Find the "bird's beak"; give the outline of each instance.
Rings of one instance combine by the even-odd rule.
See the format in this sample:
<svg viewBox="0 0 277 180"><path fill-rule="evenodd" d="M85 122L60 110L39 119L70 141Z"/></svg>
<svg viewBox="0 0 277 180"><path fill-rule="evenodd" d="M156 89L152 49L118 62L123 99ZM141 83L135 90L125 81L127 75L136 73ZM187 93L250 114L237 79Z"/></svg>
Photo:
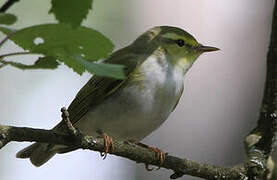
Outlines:
<svg viewBox="0 0 277 180"><path fill-rule="evenodd" d="M219 48L208 46L200 45L199 47L199 51L203 53L205 52L209 52L221 50Z"/></svg>

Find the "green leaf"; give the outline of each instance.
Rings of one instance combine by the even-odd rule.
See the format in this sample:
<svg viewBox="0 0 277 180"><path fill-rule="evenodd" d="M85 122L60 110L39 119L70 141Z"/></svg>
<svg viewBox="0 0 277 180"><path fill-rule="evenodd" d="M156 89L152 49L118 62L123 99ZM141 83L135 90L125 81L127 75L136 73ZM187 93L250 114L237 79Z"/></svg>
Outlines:
<svg viewBox="0 0 277 180"><path fill-rule="evenodd" d="M95 61L100 59L105 58L111 53L113 49L113 45L110 40L103 35L97 31L90 28L85 27L81 27L73 28L69 25L63 24L45 24L43 25L38 25L22 29L13 34L10 39L25 50L29 50L30 53L43 54L43 55L53 57L64 63L75 71L79 74L82 74L85 70L82 64L73 57L72 54L80 55L86 59L91 61ZM0 27L0 31L6 34L12 33L9 29L4 27Z"/></svg>
<svg viewBox="0 0 277 180"><path fill-rule="evenodd" d="M124 79L125 77L124 70L124 66L122 65L114 64L110 64L100 63L90 62L86 60L79 56L75 56L76 60L77 60L85 67L87 71L96 75L101 76L110 77L120 79Z"/></svg>
<svg viewBox="0 0 277 180"><path fill-rule="evenodd" d="M61 23L68 23L72 25L73 27L80 26L83 20L86 18L89 11L92 7L93 0L52 0L52 7L49 12L49 13L53 13L58 21Z"/></svg>
<svg viewBox="0 0 277 180"><path fill-rule="evenodd" d="M3 64L8 64L15 67L23 70L30 69L53 69L57 68L59 64L56 60L55 58L51 57L41 57L32 65L28 65L16 62L12 62L4 61L2 59Z"/></svg>
<svg viewBox="0 0 277 180"><path fill-rule="evenodd" d="M17 19L17 17L15 15L6 13L0 13L0 24L9 25L11 25L15 23Z"/></svg>

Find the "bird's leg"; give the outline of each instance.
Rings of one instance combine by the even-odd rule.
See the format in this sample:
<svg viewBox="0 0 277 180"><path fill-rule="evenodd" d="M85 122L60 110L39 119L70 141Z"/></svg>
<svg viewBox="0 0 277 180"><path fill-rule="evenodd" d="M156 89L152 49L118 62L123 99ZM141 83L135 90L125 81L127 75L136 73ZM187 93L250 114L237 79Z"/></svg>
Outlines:
<svg viewBox="0 0 277 180"><path fill-rule="evenodd" d="M101 130L99 130L101 129L97 130L97 133L101 135L103 137L104 141L104 145L105 147L104 152L101 152L100 154L103 159L105 159L107 155L107 153L115 151L114 150L114 146L112 138L110 137L105 133Z"/></svg>
<svg viewBox="0 0 277 180"><path fill-rule="evenodd" d="M166 154L163 151L156 147L152 147L147 145L140 142L136 142L136 145L149 149L155 152L156 156L159 160L160 162L160 166L164 163L165 157ZM150 171L154 170L153 168L149 168L148 164L145 164L145 166L146 170ZM157 169L158 170L160 167Z"/></svg>

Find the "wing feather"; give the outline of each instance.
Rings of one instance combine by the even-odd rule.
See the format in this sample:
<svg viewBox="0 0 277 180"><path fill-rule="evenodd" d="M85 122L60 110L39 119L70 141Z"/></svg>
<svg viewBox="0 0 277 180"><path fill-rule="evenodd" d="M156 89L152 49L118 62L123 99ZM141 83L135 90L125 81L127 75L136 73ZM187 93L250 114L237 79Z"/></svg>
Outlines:
<svg viewBox="0 0 277 180"><path fill-rule="evenodd" d="M120 64L125 66L125 73L126 77L124 80L120 80L112 78L96 76L93 76L79 92L68 108L68 111L70 115L70 118L73 124L79 120L88 112L90 108L92 108L96 106L100 103L106 98L107 98L120 88L124 87L130 76L136 67L142 62L144 58L140 58L135 54L127 53L129 49L125 48L118 51L113 54L110 58L105 61L105 63Z"/></svg>

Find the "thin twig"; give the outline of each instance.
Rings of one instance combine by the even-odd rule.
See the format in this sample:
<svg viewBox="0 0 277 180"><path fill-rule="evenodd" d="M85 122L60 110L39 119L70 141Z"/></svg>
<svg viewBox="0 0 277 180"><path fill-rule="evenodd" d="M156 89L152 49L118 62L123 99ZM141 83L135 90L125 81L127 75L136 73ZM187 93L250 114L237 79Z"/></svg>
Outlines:
<svg viewBox="0 0 277 180"><path fill-rule="evenodd" d="M73 135L78 135L78 131L77 130L72 124L69 118L69 114L66 108L64 106L62 109L61 107L62 117L63 121L68 129L69 133Z"/></svg>
<svg viewBox="0 0 277 180"><path fill-rule="evenodd" d="M37 54L29 52L16 52L12 53L4 54L0 55L0 59L1 59L5 57L11 56L22 55L37 55Z"/></svg>
<svg viewBox="0 0 277 180"><path fill-rule="evenodd" d="M12 32L5 37L0 43L0 47L2 47L5 42L13 36L16 32L14 32L16 31Z"/></svg>
<svg viewBox="0 0 277 180"><path fill-rule="evenodd" d="M0 13L3 13L7 11L14 3L19 2L19 0L7 0L5 3L5 5L4 3L0 9Z"/></svg>

